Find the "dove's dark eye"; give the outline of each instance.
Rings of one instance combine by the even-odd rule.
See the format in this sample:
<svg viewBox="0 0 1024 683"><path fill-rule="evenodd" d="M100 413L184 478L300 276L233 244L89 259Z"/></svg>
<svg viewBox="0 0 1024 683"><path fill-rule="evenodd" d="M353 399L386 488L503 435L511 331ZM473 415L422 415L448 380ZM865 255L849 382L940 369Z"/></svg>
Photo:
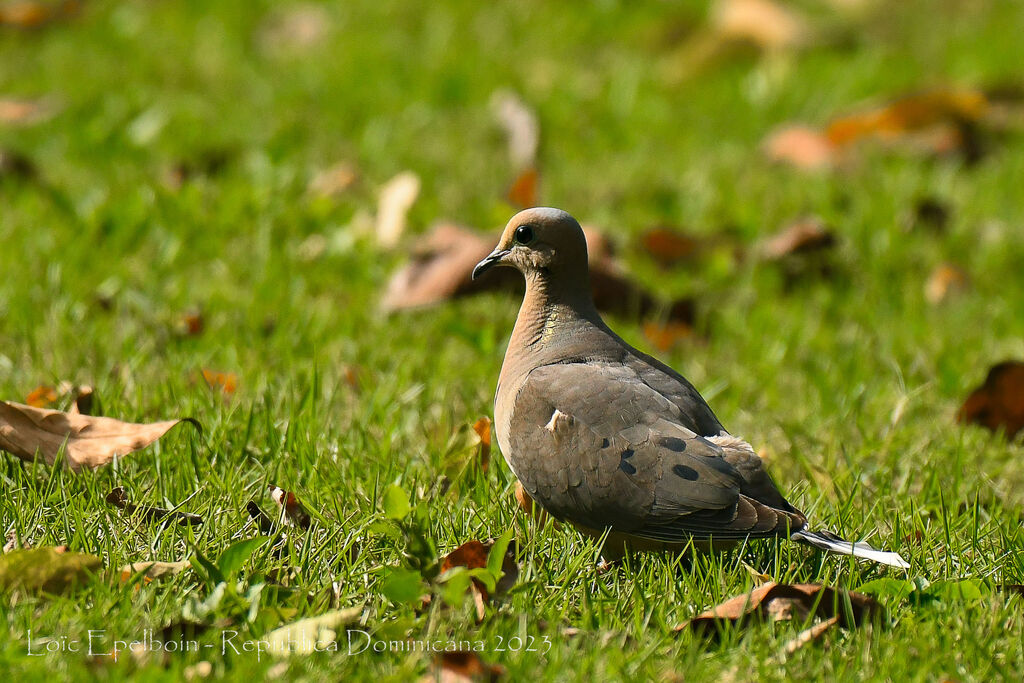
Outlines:
<svg viewBox="0 0 1024 683"><path fill-rule="evenodd" d="M517 227L514 233L514 239L518 244L527 245L534 241L535 236L532 227L525 225Z"/></svg>

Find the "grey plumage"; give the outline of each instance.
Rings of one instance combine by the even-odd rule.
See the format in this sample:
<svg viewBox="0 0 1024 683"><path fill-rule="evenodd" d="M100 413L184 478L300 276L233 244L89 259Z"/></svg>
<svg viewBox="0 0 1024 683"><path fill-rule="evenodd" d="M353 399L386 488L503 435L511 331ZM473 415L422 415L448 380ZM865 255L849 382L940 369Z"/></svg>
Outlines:
<svg viewBox="0 0 1024 683"><path fill-rule="evenodd" d="M496 437L504 456L527 492L550 514L596 536L609 529L616 542L633 547L679 547L690 541L737 541L745 538L788 537L825 549L903 567L909 566L898 555L847 542L830 534L808 530L806 517L786 501L747 442L728 434L697 390L682 376L664 364L628 345L604 323L591 301L585 237L576 220L558 209L530 209L512 217L493 253L476 267L474 277L499 264L517 267L526 277L527 290L502 366L495 404Z"/></svg>

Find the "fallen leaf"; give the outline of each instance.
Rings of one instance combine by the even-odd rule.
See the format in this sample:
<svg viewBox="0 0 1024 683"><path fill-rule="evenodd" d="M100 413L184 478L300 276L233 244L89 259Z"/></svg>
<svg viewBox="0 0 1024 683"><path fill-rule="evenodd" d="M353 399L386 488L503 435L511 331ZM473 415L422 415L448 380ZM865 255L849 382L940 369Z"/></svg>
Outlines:
<svg viewBox="0 0 1024 683"><path fill-rule="evenodd" d="M310 182L308 192L313 195L324 197L332 197L340 195L353 186L359 177L357 167L349 161L342 161L318 172Z"/></svg>
<svg viewBox="0 0 1024 683"><path fill-rule="evenodd" d="M957 418L958 422L979 424L995 432L1002 428L1011 440L1024 428L1024 361L1006 361L993 366L990 370L983 384L970 394L959 411Z"/></svg>
<svg viewBox="0 0 1024 683"><path fill-rule="evenodd" d="M271 12L261 27L259 33L259 42L265 51L280 54L300 54L308 51L324 42L331 28L331 16L325 7L311 3L299 3Z"/></svg>
<svg viewBox="0 0 1024 683"><path fill-rule="evenodd" d="M23 179L31 179L36 177L38 173L37 168L30 158L19 152L10 150L0 149L0 180L9 177Z"/></svg>
<svg viewBox="0 0 1024 683"><path fill-rule="evenodd" d="M175 334L180 337L192 337L199 336L205 330L205 318L201 310L193 309L180 314L175 321L174 330Z"/></svg>
<svg viewBox="0 0 1024 683"><path fill-rule="evenodd" d="M233 395L237 388L237 375L233 373L218 372L203 368L201 372L204 380L210 389L221 393L226 397Z"/></svg>
<svg viewBox="0 0 1024 683"><path fill-rule="evenodd" d="M362 613L364 607L358 606L350 608L332 611L318 616L306 618L278 628L265 635L263 639L267 644L267 651L274 656L307 655L320 651L336 651L344 645L338 641L338 628L356 622Z"/></svg>
<svg viewBox="0 0 1024 683"><path fill-rule="evenodd" d="M659 350L663 352L668 351L683 341L693 339L695 335L695 331L692 326L684 322L669 321L664 324L647 320L643 324L643 331L646 338Z"/></svg>
<svg viewBox="0 0 1024 683"><path fill-rule="evenodd" d="M69 18L75 15L81 7L81 0L64 0L60 2L44 2L40 0L17 0L0 4L0 26L9 26L22 29L35 29L55 21Z"/></svg>
<svg viewBox="0 0 1024 683"><path fill-rule="evenodd" d="M138 515L145 519L156 521L167 518L171 521L176 520L179 525L188 526L203 524L203 518L198 515L177 510L171 510L145 505L137 505L130 502L123 487L115 487L106 497L106 501L124 511L129 515Z"/></svg>
<svg viewBox="0 0 1024 683"><path fill-rule="evenodd" d="M441 574L455 567L464 567L468 569L482 569L488 567L488 559L492 548L495 544L494 539L484 542L473 540L463 544L452 551L442 559L440 570ZM502 559L501 570L503 574L496 584L494 595L501 595L514 585L519 575L519 569L515 558L516 550L516 545L513 540L508 546ZM485 603L491 597L485 585L478 579L474 577L472 581L473 585L480 593Z"/></svg>
<svg viewBox="0 0 1024 683"><path fill-rule="evenodd" d="M191 563L188 559L184 561L176 562L148 561L131 563L124 566L119 570L120 580L123 584L136 575L141 574L146 578L152 580L171 577L191 567Z"/></svg>
<svg viewBox="0 0 1024 683"><path fill-rule="evenodd" d="M928 302L934 305L940 304L951 296L966 291L969 287L969 279L966 273L955 265L946 263L938 266L932 271L925 285L925 297Z"/></svg>
<svg viewBox="0 0 1024 683"><path fill-rule="evenodd" d="M818 584L782 584L771 582L757 587L748 593L734 597L706 611L675 628L677 632L687 630L700 634L715 635L725 623L740 627L752 622L765 619L773 620L802 619L811 614L822 619L837 618L838 625L844 628L852 628L884 614L881 604L868 595L829 587Z"/></svg>
<svg viewBox="0 0 1024 683"><path fill-rule="evenodd" d="M404 171L391 179L380 189L375 229L377 243L384 248L393 248L397 245L406 228L407 214L418 196L421 184L418 176L410 171Z"/></svg>
<svg viewBox="0 0 1024 683"><path fill-rule="evenodd" d="M476 652L459 650L440 653L435 656L433 674L423 677L419 683L427 683L431 681L437 681L441 683L470 683L482 681L497 681L506 674L506 669L500 665L485 663Z"/></svg>
<svg viewBox="0 0 1024 683"><path fill-rule="evenodd" d="M486 472L489 466L491 443L491 419L485 416L478 419L473 425L473 429L479 438L480 442L480 450L479 461L481 469Z"/></svg>
<svg viewBox="0 0 1024 683"><path fill-rule="evenodd" d="M772 133L763 143L764 154L771 161L788 163L798 168L806 170L818 170L835 165L839 159L839 149L830 141L826 135L808 126L800 125L789 125Z"/></svg>
<svg viewBox="0 0 1024 683"><path fill-rule="evenodd" d="M271 497L274 501L281 509L281 522L287 521L290 524L302 529L308 529L311 523L310 515L292 492L283 489L271 484L268 488Z"/></svg>
<svg viewBox="0 0 1024 683"><path fill-rule="evenodd" d="M788 225L765 242L762 248L764 255L771 260L780 260L792 255L805 254L824 251L833 247L836 242L835 234L816 218L809 218L796 221Z"/></svg>
<svg viewBox="0 0 1024 683"><path fill-rule="evenodd" d="M826 135L833 145L846 145L867 137L893 138L910 132L919 131L936 125L979 120L987 110L988 103L984 94L973 90L950 90L938 89L905 96L881 107L835 119L827 126Z"/></svg>
<svg viewBox="0 0 1024 683"><path fill-rule="evenodd" d="M29 125L41 122L51 117L56 108L46 100L38 99L0 98L0 123L12 125Z"/></svg>
<svg viewBox="0 0 1024 683"><path fill-rule="evenodd" d="M18 549L0 556L0 588L8 591L35 592L59 594L74 586L85 582L102 567L102 560L94 555L66 551L66 548L41 547L43 548Z"/></svg>
<svg viewBox="0 0 1024 683"><path fill-rule="evenodd" d="M25 401L27 405L37 408L47 408L53 406L57 401L57 393L52 386L41 385L30 392L27 396Z"/></svg>
<svg viewBox="0 0 1024 683"><path fill-rule="evenodd" d="M511 185L507 193L507 199L514 206L521 208L527 208L537 205L539 173L535 168L527 168L520 173L515 179Z"/></svg>
<svg viewBox="0 0 1024 683"><path fill-rule="evenodd" d="M720 36L730 40L748 41L764 49L775 50L797 46L806 40L808 33L804 20L791 10L768 0L720 0L713 8L711 16L712 26Z"/></svg>
<svg viewBox="0 0 1024 683"><path fill-rule="evenodd" d="M667 228L654 228L644 233L641 237L641 244L644 251L662 267L669 267L685 260L691 259L699 252L700 244L696 239Z"/></svg>
<svg viewBox="0 0 1024 683"><path fill-rule="evenodd" d="M493 114L505 132L508 142L508 156L513 167L520 170L533 168L536 164L540 130L539 123L535 114L514 91L501 88L492 95L490 105Z"/></svg>
<svg viewBox="0 0 1024 683"><path fill-rule="evenodd" d="M550 518L547 512L538 504L533 499L525 490L521 483L517 478L514 488L514 496L519 508L538 523L542 525L546 523Z"/></svg>
<svg viewBox="0 0 1024 683"><path fill-rule="evenodd" d="M66 442L65 461L75 472L84 467L95 468L109 463L116 457L123 456L150 445L173 427L183 422L191 423L201 433L201 425L191 417L153 423L129 423L106 417L96 417L47 409L6 401L0 401L0 450L5 450L25 460L33 461L38 453L47 465L52 465Z"/></svg>

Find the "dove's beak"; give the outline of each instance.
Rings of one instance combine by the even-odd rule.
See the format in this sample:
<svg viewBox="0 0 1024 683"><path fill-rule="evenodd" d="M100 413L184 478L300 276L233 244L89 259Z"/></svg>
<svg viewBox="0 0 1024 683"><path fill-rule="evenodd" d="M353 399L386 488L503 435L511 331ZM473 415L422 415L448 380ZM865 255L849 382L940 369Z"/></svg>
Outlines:
<svg viewBox="0 0 1024 683"><path fill-rule="evenodd" d="M504 257L510 253L510 250L497 248L474 267L471 278L475 280L493 267L503 262Z"/></svg>

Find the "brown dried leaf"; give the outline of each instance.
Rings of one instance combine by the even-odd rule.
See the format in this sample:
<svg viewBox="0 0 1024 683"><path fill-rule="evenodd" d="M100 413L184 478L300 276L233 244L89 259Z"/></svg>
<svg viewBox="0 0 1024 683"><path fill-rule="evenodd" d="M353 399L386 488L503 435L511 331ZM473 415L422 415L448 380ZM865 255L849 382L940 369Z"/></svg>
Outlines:
<svg viewBox="0 0 1024 683"><path fill-rule="evenodd" d="M491 443L491 419L485 416L478 419L473 425L473 429L479 438L480 442L480 449L479 460L481 469L486 472L489 466Z"/></svg>
<svg viewBox="0 0 1024 683"><path fill-rule="evenodd" d="M836 242L835 234L816 218L810 218L797 221L788 225L765 242L762 248L764 255L771 260L780 260L792 255L806 254L828 250L834 246Z"/></svg>
<svg viewBox="0 0 1024 683"><path fill-rule="evenodd" d="M355 184L359 176L357 167L349 161L342 161L320 171L314 176L309 185L309 193L316 196L329 197L341 195Z"/></svg>
<svg viewBox="0 0 1024 683"><path fill-rule="evenodd" d="M966 291L969 287L969 278L963 270L952 264L945 263L936 267L927 280L925 287L925 297L928 302L934 305L940 304L951 296Z"/></svg>
<svg viewBox="0 0 1024 683"><path fill-rule="evenodd" d="M545 524L550 518L547 512L538 504L533 499L525 490L520 481L516 479L514 490L514 496L520 509L541 525Z"/></svg>
<svg viewBox="0 0 1024 683"><path fill-rule="evenodd" d="M281 521L288 523L301 529L308 529L311 523L311 519L309 514L305 509L294 493L283 489L275 485L270 485L268 488L271 497L281 510Z"/></svg>
<svg viewBox="0 0 1024 683"><path fill-rule="evenodd" d="M201 310L193 309L179 315L175 322L174 329L175 334L181 337L192 337L199 336L205 330L205 319Z"/></svg>
<svg viewBox="0 0 1024 683"><path fill-rule="evenodd" d="M526 208L535 206L537 202L539 175L538 171L534 168L525 168L515 179L508 190L507 198L512 205L521 208Z"/></svg>
<svg viewBox="0 0 1024 683"><path fill-rule="evenodd" d="M485 663L474 651L461 651L442 652L435 657L433 674L423 677L420 683L426 683L430 681L436 681L440 683L470 683L482 681L497 681L506 674L505 668L499 665Z"/></svg>
<svg viewBox="0 0 1024 683"><path fill-rule="evenodd" d="M191 562L187 560L177 562L148 561L131 563L124 566L119 570L119 578L122 583L129 581L134 575L143 574L147 582L156 579L171 577L191 567Z"/></svg>
<svg viewBox="0 0 1024 683"><path fill-rule="evenodd" d="M38 123L50 118L55 110L53 104L44 99L36 99L0 98L0 123L12 125L28 125Z"/></svg>
<svg viewBox="0 0 1024 683"><path fill-rule="evenodd" d="M441 563L441 573L453 568L460 566L472 569L486 568L489 553L494 544L493 540L482 542L478 540L473 540L463 544L444 557ZM513 586L519 575L519 569L515 559L516 549L516 544L514 540L509 545L503 558L502 567L503 575L496 585L495 595L501 595ZM490 597L483 583L473 577L472 584L479 592L484 602L488 601Z"/></svg>
<svg viewBox="0 0 1024 683"><path fill-rule="evenodd" d="M748 41L763 49L780 49L796 47L805 41L809 32L804 20L791 10L768 0L720 0L715 6L711 16L712 24L717 33L726 39L740 41Z"/></svg>
<svg viewBox="0 0 1024 683"><path fill-rule="evenodd" d="M754 588L751 592L731 598L675 628L677 632L687 630L700 634L715 635L724 624L731 624L738 627L763 619L788 619L805 614L812 614L821 619L837 619L838 625L844 628L859 626L872 618L885 614L882 606L873 598L865 594L824 586L820 584L782 584L771 582Z"/></svg>
<svg viewBox="0 0 1024 683"><path fill-rule="evenodd" d="M375 228L376 239L379 245L385 248L393 248L397 245L406 227L407 214L414 203L419 193L421 184L418 176L411 171L405 171L390 179L380 190Z"/></svg>
<svg viewBox="0 0 1024 683"><path fill-rule="evenodd" d="M810 127L801 125L790 125L774 132L763 142L763 150L769 160L788 163L798 168L806 170L817 170L834 166L838 162L839 150L824 134Z"/></svg>
<svg viewBox="0 0 1024 683"><path fill-rule="evenodd" d="M139 515L145 519L157 521L162 519L177 520L178 525L189 526L202 524L204 520L201 516L177 510L171 510L145 505L136 505L129 501L123 487L115 487L106 497L107 502L123 510L129 515Z"/></svg>
<svg viewBox="0 0 1024 683"><path fill-rule="evenodd" d="M493 114L504 130L508 140L508 154L512 166L517 169L528 169L535 166L539 142L540 128L536 115L515 92L503 89L495 92L491 98L491 107Z"/></svg>
<svg viewBox="0 0 1024 683"><path fill-rule="evenodd" d="M660 351L666 352L685 340L694 339L695 331L692 326L684 322L669 321L664 324L646 320L643 324L643 331L646 338Z"/></svg>
<svg viewBox="0 0 1024 683"><path fill-rule="evenodd" d="M893 138L912 132L919 131L941 124L981 120L988 110L988 101L984 94L973 90L947 90L939 89L902 97L882 107L838 118L832 121L827 128L826 136L833 145L842 146L867 137Z"/></svg>
<svg viewBox="0 0 1024 683"><path fill-rule="evenodd" d="M666 228L654 228L644 233L641 238L641 245L644 251L662 267L672 266L682 261L691 259L699 252L701 245L697 239Z"/></svg>
<svg viewBox="0 0 1024 683"><path fill-rule="evenodd" d="M46 464L51 465L55 462L62 446L66 443L65 461L75 472L84 467L98 467L110 463L115 457L123 456L150 445L173 427L186 421L201 431L199 423L191 417L153 423L129 423L106 417L96 417L41 408L0 400L0 450L5 450L25 460L32 461L38 452Z"/></svg>
<svg viewBox="0 0 1024 683"><path fill-rule="evenodd" d="M993 366L990 370L983 384L970 394L958 413L957 422L978 424L994 431L1003 428L1009 438L1014 438L1024 427L1024 361L1006 361Z"/></svg>
<svg viewBox="0 0 1024 683"><path fill-rule="evenodd" d="M0 26L7 26L23 29L32 29L39 28L51 22L70 18L76 14L81 6L81 0L64 0L60 2L44 2L40 0L16 0L0 4Z"/></svg>

